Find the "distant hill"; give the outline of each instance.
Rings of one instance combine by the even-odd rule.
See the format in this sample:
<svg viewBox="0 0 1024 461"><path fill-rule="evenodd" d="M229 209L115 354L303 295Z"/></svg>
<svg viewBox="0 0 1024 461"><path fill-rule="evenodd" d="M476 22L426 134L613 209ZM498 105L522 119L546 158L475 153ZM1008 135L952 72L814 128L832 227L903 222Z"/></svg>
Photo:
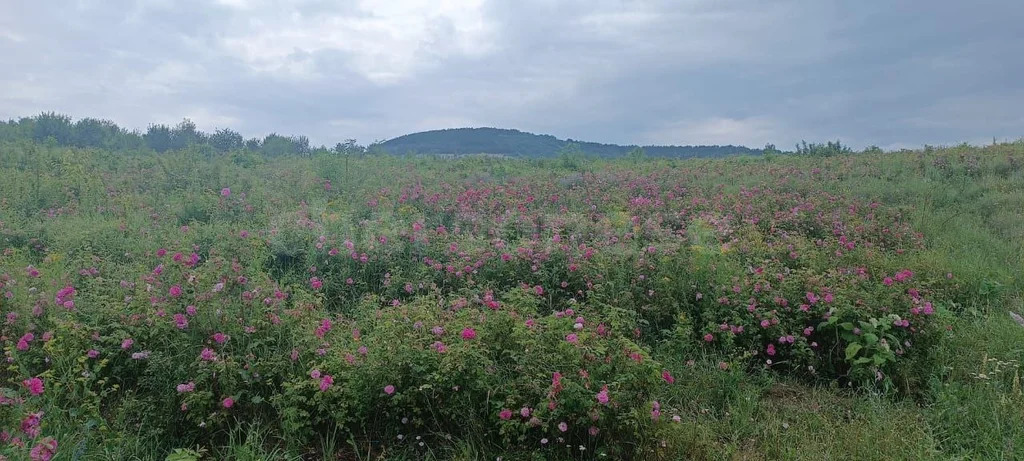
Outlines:
<svg viewBox="0 0 1024 461"><path fill-rule="evenodd" d="M540 135L512 129L484 128L457 128L421 132L400 136L378 144L379 148L394 154L414 153L419 154L496 154L529 157L551 157L576 146L586 154L607 157L624 156L639 146L633 145L628 146L559 139L550 135ZM756 155L761 153L761 149L753 149L741 146L641 146L646 155L666 157L715 157L742 154Z"/></svg>
<svg viewBox="0 0 1024 461"><path fill-rule="evenodd" d="M225 128L209 133L199 130L195 123L187 119L176 125L152 124L144 131L125 129L108 120L85 118L74 121L70 116L52 112L45 112L35 116L0 122L0 142L24 140L38 142L51 142L63 146L106 149L117 151L151 150L159 153L194 148L209 153L224 153L243 150L271 157L292 155L345 154L382 151L400 155L409 153L454 155L481 154L527 157L555 157L563 153L578 152L600 157L619 157L627 155L638 147L559 139L550 135L541 135L510 129L486 128L462 128L428 131L410 134L368 146L360 146L350 139L333 147L312 145L306 136L288 136L272 133L265 136L246 139L238 132ZM741 154L761 154L763 150L737 146L642 146L645 155L663 157L716 157ZM846 153L849 149L837 143L797 145L798 153Z"/></svg>

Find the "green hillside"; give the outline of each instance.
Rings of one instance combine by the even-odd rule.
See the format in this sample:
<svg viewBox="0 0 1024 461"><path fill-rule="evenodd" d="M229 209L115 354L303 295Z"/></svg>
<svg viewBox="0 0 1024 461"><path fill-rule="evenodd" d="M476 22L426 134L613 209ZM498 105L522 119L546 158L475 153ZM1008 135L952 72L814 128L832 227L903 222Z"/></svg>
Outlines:
<svg viewBox="0 0 1024 461"><path fill-rule="evenodd" d="M415 153L420 154L498 154L529 157L540 157L553 156L563 152L578 151L591 155L606 157L624 156L640 147L646 155L665 157L716 157L740 154L760 154L761 150L738 146L646 146L606 144L571 140L562 140L550 135L541 135L510 129L488 128L455 128L414 133L397 137L380 144L381 148L393 154Z"/></svg>

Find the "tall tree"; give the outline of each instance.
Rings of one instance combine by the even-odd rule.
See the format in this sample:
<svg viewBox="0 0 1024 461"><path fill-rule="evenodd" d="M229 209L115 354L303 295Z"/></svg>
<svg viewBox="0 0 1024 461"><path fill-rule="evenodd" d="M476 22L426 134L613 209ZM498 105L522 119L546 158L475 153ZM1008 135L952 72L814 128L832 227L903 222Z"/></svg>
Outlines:
<svg viewBox="0 0 1024 461"><path fill-rule="evenodd" d="M146 133L143 137L147 146L157 152L164 152L173 148L173 142L171 129L165 125L161 124L157 125L150 125L148 128Z"/></svg>
<svg viewBox="0 0 1024 461"><path fill-rule="evenodd" d="M194 144L202 144L205 140L205 134L197 130L196 124L187 118L182 120L171 132L172 138L172 144L174 149L181 149Z"/></svg>
<svg viewBox="0 0 1024 461"><path fill-rule="evenodd" d="M41 114L35 118L33 130L33 138L40 141L53 137L58 144L70 144L73 133L71 118L66 115L50 112Z"/></svg>
<svg viewBox="0 0 1024 461"><path fill-rule="evenodd" d="M219 129L209 136L209 142L213 148L219 151L224 152L232 150L239 149L243 146L244 140L241 134L229 129Z"/></svg>

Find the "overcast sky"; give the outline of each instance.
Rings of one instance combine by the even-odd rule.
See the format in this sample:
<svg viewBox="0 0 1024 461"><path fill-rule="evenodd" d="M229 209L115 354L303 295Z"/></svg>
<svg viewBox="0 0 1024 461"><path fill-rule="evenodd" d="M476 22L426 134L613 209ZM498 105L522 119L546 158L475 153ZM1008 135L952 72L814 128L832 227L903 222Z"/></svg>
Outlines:
<svg viewBox="0 0 1024 461"><path fill-rule="evenodd" d="M363 143L429 129L469 126L514 128L566 138L625 144L741 144L758 147L770 142L787 148L800 140L839 139L854 146L902 147L1024 137L1024 1L663 0L482 0L280 1L258 0L101 0L55 1L0 0L0 118L16 118L48 111L112 120L125 127L143 129L152 122L174 124L187 116L205 130L228 126L248 137L271 133L308 135L315 144L330 144L352 137Z"/></svg>

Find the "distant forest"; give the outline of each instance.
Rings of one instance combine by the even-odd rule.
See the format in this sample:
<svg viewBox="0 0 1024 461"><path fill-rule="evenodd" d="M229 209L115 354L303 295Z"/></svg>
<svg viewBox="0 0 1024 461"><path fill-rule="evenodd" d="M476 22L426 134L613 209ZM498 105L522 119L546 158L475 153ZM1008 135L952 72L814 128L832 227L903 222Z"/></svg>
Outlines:
<svg viewBox="0 0 1024 461"><path fill-rule="evenodd" d="M230 129L219 129L212 133L206 133L198 130L195 124L187 119L174 126L159 124L150 125L145 132L124 129L110 121L91 118L84 118L73 122L69 116L53 113L44 113L37 116L8 121L0 121L0 140L32 140L40 142L52 142L64 146L113 150L149 150L160 152L179 150L192 146L204 150L223 152L239 150L249 150L269 156L298 155L307 155L320 152L327 153L331 152L344 153L365 152L366 147L358 146L353 139L339 144L332 148L311 146L308 138L304 136L286 136L272 133L262 138L245 139L242 135Z"/></svg>
<svg viewBox="0 0 1024 461"><path fill-rule="evenodd" d="M602 157L640 156L673 157L716 157L734 155L754 155L783 153L770 143L761 149L738 146L629 146L560 139L550 135L539 135L511 129L485 128L456 128L415 133L363 146L350 139L332 146L312 146L307 136L289 136L272 133L261 138L246 138L231 129L219 129L211 133L201 132L188 118L174 126L159 124L150 125L145 132L123 128L110 121L90 118L73 121L70 116L54 113L43 113L36 116L0 122L0 141L25 140L55 143L62 146L116 150L148 150L163 152L193 147L213 153L243 150L269 156L329 154L389 154L454 155L486 154L533 158L569 155L584 155ZM828 155L851 153L850 148L836 143L796 145L796 154Z"/></svg>
<svg viewBox="0 0 1024 461"><path fill-rule="evenodd" d="M646 146L605 144L572 140L562 140L550 135L539 135L512 129L484 128L456 128L429 131L405 135L386 141L379 146L387 151L396 154L410 153L429 154L474 154L481 153L528 157L545 157L567 152L577 151L589 155L604 157L618 157L641 152L645 155L671 157L713 157L738 154L757 155L763 151L740 146Z"/></svg>

